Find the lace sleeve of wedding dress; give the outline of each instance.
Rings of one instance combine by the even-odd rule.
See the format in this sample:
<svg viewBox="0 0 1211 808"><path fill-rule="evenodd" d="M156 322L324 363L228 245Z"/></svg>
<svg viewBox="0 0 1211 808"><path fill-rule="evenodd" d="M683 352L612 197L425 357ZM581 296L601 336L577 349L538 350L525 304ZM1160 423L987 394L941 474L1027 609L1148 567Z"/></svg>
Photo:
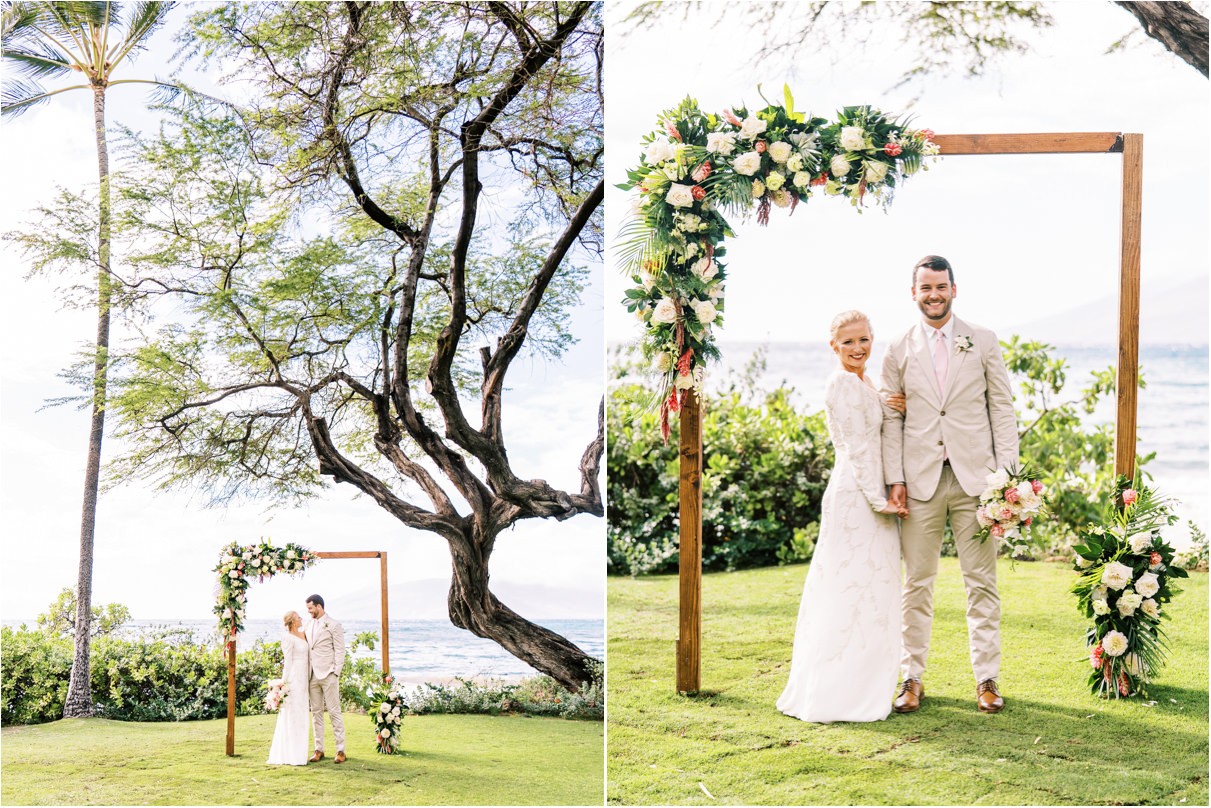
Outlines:
<svg viewBox="0 0 1211 808"><path fill-rule="evenodd" d="M282 678L285 679L289 677L296 650L294 643L291 642L291 635L288 633L281 638L281 647L283 654L283 661Z"/></svg>
<svg viewBox="0 0 1211 808"><path fill-rule="evenodd" d="M848 457L855 480L873 510L880 511L887 505L886 490L882 475L880 426L882 422L882 408L876 428L868 430L864 413L867 404L863 397L870 394L861 388L864 383L853 374L841 371L830 380L826 393L826 405L834 447Z"/></svg>

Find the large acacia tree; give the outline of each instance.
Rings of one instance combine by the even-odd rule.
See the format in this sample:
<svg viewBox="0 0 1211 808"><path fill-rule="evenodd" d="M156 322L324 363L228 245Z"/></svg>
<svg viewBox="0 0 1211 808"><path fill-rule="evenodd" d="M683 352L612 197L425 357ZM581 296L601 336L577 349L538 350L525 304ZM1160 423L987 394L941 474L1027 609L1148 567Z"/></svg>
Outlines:
<svg viewBox="0 0 1211 808"><path fill-rule="evenodd" d="M406 526L434 533L447 541L454 564L448 606L451 622L499 645L572 689L590 677L590 658L566 639L521 617L490 592L488 566L498 535L522 519L604 513L598 478L603 444L602 401L568 402L597 410L597 434L586 434L577 490L559 490L542 479L519 478L506 451L503 393L510 364L526 350L557 355L570 339L566 315L586 280L583 264L600 263L603 184L600 8L590 3L387 3L220 4L195 15L186 38L199 55L226 68L252 98L235 117L214 109L177 111L154 139L132 139L131 179L123 198L123 221L146 292L165 295L142 339L124 350L113 400L132 450L115 473L151 476L165 486L207 486L219 497L251 493L287 498L311 494L329 480L354 486Z"/></svg>

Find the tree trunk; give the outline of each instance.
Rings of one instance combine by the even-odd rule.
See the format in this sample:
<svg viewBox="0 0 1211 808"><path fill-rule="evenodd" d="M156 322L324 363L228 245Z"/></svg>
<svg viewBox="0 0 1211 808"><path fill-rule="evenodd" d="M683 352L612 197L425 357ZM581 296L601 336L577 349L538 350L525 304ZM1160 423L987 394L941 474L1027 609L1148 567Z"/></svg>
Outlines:
<svg viewBox="0 0 1211 808"><path fill-rule="evenodd" d="M449 615L453 624L470 631L477 636L493 640L515 656L556 681L565 688L574 692L593 678L589 663L596 661L562 636L527 620L514 612L498 600L488 589L488 559L492 542L476 541L469 536L465 542L450 541L453 575L448 600Z"/></svg>
<svg viewBox="0 0 1211 808"><path fill-rule="evenodd" d="M108 182L108 163L105 124L105 90L103 86L94 86L94 112L100 186L99 196L98 289L98 321L94 369L93 403L82 507L73 664L64 709L64 718L91 717L94 713L91 690L90 643L91 599L94 535L105 414L111 291L110 260L110 192Z"/></svg>
<svg viewBox="0 0 1211 808"><path fill-rule="evenodd" d="M1168 50L1194 67L1207 78L1208 74L1208 19L1196 11L1187 2L1117 2L1116 4L1128 10L1137 18L1148 35L1162 43Z"/></svg>

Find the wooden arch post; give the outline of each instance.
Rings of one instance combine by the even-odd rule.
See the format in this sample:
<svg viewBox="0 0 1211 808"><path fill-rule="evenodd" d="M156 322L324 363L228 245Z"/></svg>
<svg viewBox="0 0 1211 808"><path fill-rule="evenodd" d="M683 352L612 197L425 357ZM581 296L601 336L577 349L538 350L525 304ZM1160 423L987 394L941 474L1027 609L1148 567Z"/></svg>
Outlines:
<svg viewBox="0 0 1211 808"><path fill-rule="evenodd" d="M388 586L387 553L382 551L347 551L345 552L315 552L314 556L324 559L376 558L380 559L381 613L382 641L382 669L385 674L390 674L389 653ZM234 630L228 643L228 696L226 746L225 752L226 756L234 756L236 704L236 634Z"/></svg>
<svg viewBox="0 0 1211 808"><path fill-rule="evenodd" d="M1134 476L1138 377L1139 314L1142 202L1142 133L1088 133L935 135L934 140L942 155L976 155L1074 153L1117 153L1122 155L1121 231L1120 236L1120 298L1117 341L1116 429L1114 463L1116 475ZM678 693L692 693L700 690L702 519L701 478L703 467L700 402L692 393L680 414L680 508L679 541L680 614L676 656L676 684Z"/></svg>

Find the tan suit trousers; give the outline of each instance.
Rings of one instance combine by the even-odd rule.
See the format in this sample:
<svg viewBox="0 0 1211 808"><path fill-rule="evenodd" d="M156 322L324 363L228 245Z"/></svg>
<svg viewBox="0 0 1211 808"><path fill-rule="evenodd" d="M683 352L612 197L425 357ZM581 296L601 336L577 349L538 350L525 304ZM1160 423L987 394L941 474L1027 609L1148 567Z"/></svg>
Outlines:
<svg viewBox="0 0 1211 808"><path fill-rule="evenodd" d="M905 572L902 606L902 649L901 674L904 679L922 679L928 654L933 616L933 593L946 521L950 520L967 594L967 620L971 661L977 683L998 677L1000 660L1000 603L996 585L996 541L990 538L982 543L972 537L979 530L975 515L979 499L964 492L949 465L945 465L935 495L927 501L913 500L909 501L909 516L901 523L901 541Z"/></svg>
<svg viewBox="0 0 1211 808"><path fill-rule="evenodd" d="M337 752L345 751L345 734L340 702L339 681L336 673L331 673L321 679L311 677L310 682L309 693L315 740L314 749L322 752L324 748L324 732L323 711L327 708L332 726Z"/></svg>

